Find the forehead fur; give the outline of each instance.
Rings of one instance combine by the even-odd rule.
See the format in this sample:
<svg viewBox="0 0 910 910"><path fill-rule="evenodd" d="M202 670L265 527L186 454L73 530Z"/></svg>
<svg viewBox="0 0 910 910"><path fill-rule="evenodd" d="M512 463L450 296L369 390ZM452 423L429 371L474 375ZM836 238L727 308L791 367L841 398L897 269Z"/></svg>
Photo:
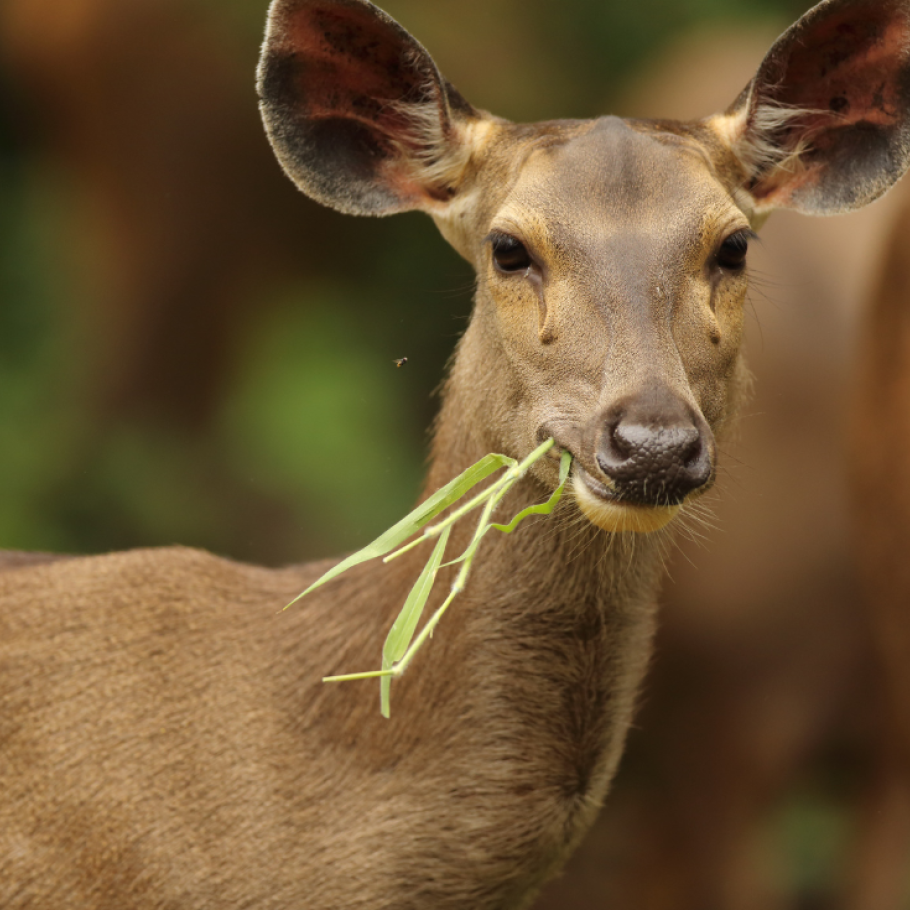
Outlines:
<svg viewBox="0 0 910 910"><path fill-rule="evenodd" d="M595 224L601 233L612 223L621 230L623 216L634 216L639 226L659 223L665 231L671 221L684 217L697 223L703 210L729 209L735 202L736 175L728 173L722 145L714 140L713 133L699 125L625 120L613 116L594 120L553 122L536 132L502 122L492 131L474 177L482 191L470 195L470 207L481 233L492 227L533 229L533 223L549 223L583 231L585 223Z"/></svg>
<svg viewBox="0 0 910 910"><path fill-rule="evenodd" d="M527 159L511 196L528 198L530 206L544 205L560 220L576 218L586 210L619 217L634 213L637 219L655 218L664 222L680 213L673 203L689 209L731 198L720 183L713 163L706 149L692 137L655 130L639 130L628 122L613 116L590 122L588 127L562 142L534 151Z"/></svg>

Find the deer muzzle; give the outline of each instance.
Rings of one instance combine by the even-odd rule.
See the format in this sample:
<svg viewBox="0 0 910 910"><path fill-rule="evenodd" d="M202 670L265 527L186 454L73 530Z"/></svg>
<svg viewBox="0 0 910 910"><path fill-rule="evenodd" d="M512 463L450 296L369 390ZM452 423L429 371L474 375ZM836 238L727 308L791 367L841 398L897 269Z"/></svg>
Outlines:
<svg viewBox="0 0 910 910"><path fill-rule="evenodd" d="M594 451L576 463L574 486L577 502L588 519L605 530L647 532L658 530L671 520L688 497L707 488L715 476L715 446L712 432L700 413L666 389L655 393L627 399L611 407L600 417L596 431L590 434L594 439Z"/></svg>

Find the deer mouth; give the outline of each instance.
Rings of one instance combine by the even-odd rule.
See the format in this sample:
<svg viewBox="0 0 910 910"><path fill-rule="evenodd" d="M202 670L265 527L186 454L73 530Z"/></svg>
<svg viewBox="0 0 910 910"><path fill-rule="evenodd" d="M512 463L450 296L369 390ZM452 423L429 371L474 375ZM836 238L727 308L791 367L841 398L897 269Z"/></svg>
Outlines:
<svg viewBox="0 0 910 910"><path fill-rule="evenodd" d="M645 504L623 500L618 492L591 476L576 459L574 463L572 478L574 495L581 511L590 522L601 529L614 533L622 532L651 533L664 527L679 513L680 505Z"/></svg>

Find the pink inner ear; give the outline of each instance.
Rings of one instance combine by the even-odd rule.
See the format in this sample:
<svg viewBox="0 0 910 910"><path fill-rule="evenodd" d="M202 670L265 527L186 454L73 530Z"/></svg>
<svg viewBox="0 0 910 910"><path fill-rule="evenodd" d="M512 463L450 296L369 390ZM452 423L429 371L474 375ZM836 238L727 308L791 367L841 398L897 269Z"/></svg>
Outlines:
<svg viewBox="0 0 910 910"><path fill-rule="evenodd" d="M835 124L846 125L862 121L884 127L893 126L901 117L901 96L907 91L901 80L901 65L905 63L908 24L904 16L890 4L868 4L868 14L861 18L849 7L827 17L792 43L789 55L782 63L779 83L768 87L769 101L827 112L834 114Z"/></svg>
<svg viewBox="0 0 910 910"><path fill-rule="evenodd" d="M306 4L288 16L283 44L294 53L300 64L298 96L302 115L313 120L338 118L357 121L369 128L380 152L393 157L395 143L416 147L418 140L406 115L394 106L396 102L426 100L427 88L436 82L434 73L424 59L416 42L392 22L380 19L367 8L336 5L323 6Z"/></svg>
<svg viewBox="0 0 910 910"><path fill-rule="evenodd" d="M910 92L907 55L910 27L903 3L896 0L860 0L851 2L821 4L782 37L766 58L756 78L756 95L752 101L753 113L770 104L814 112L792 117L768 138L785 151L794 151L805 141L809 147L801 158L804 168L792 173L764 173L753 190L757 197L785 205L803 189L821 179L823 169L836 155L846 131L867 129L882 136L899 128L905 119Z"/></svg>
<svg viewBox="0 0 910 910"><path fill-rule="evenodd" d="M797 27L785 46L770 55L760 74L764 86L759 100L825 113L798 119L801 134L804 127L815 134L814 144L824 141L824 131L863 122L882 128L894 126L902 119L908 87L904 81L907 51L908 24L906 15L898 3L874 0L863 4L844 4L843 8L819 15L817 23L811 21L812 13L802 29Z"/></svg>

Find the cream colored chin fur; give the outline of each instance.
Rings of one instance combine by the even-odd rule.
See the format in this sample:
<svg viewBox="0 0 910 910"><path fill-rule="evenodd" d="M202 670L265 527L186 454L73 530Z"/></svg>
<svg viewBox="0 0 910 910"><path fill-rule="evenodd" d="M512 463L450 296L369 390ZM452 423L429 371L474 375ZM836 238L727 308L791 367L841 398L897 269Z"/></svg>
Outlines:
<svg viewBox="0 0 910 910"><path fill-rule="evenodd" d="M580 477L573 476L573 491L577 502L582 512L591 523L604 530L611 532L626 532L649 533L663 528L676 516L680 509L679 505L646 507L605 501L592 492Z"/></svg>

